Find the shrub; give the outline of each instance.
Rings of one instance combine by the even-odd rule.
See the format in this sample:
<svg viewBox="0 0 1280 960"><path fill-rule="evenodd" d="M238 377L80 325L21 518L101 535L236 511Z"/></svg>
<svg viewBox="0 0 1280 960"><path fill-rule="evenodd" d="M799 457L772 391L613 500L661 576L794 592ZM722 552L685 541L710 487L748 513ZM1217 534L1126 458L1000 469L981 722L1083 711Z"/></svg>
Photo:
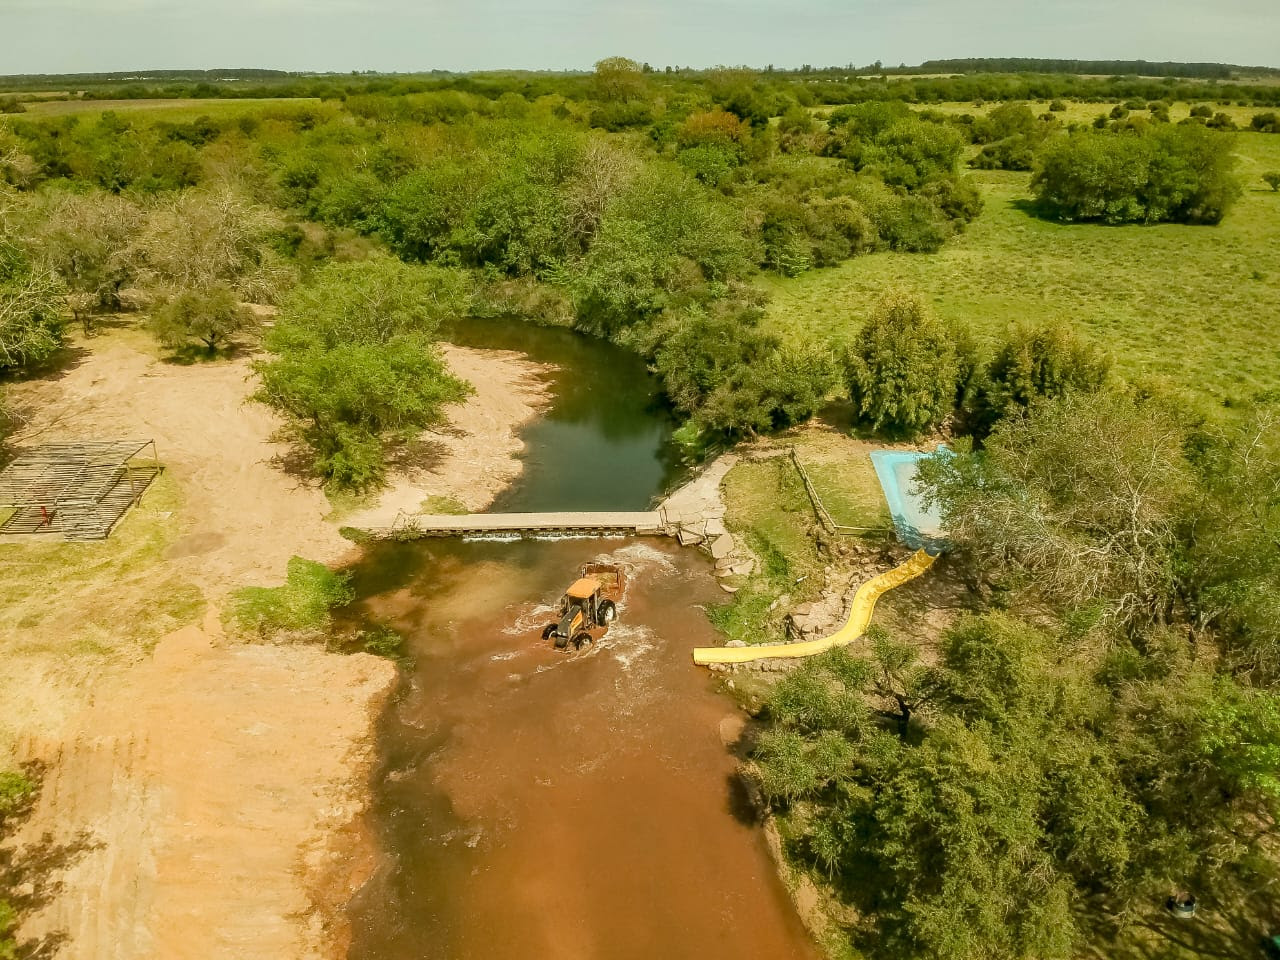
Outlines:
<svg viewBox="0 0 1280 960"><path fill-rule="evenodd" d="M1201 118L1208 119L1213 116L1213 111L1211 106L1207 104L1197 104L1190 109L1190 116L1194 118Z"/></svg>
<svg viewBox="0 0 1280 960"><path fill-rule="evenodd" d="M28 775L14 771L0 771L0 830L4 827L7 820L21 815L28 807L37 793L37 784ZM0 934L4 928L0 925Z"/></svg>
<svg viewBox="0 0 1280 960"><path fill-rule="evenodd" d="M161 304L152 315L151 329L161 344L173 350L179 350L187 346L194 340L203 344L210 355L230 338L251 324L251 315L238 301L233 291L226 284L218 284L205 290L184 291Z"/></svg>
<svg viewBox="0 0 1280 960"><path fill-rule="evenodd" d="M1262 179L1275 191L1280 191L1280 171L1273 171L1262 174Z"/></svg>
<svg viewBox="0 0 1280 960"><path fill-rule="evenodd" d="M1052 112L1062 112L1067 109L1066 104L1061 100L1054 99L1050 104L1049 109Z"/></svg>
<svg viewBox="0 0 1280 960"><path fill-rule="evenodd" d="M917 298L898 291L885 296L859 334L846 362L850 395L862 420L877 430L896 435L914 436L937 426L954 410L961 368L956 334L940 321Z"/></svg>
<svg viewBox="0 0 1280 960"><path fill-rule="evenodd" d="M995 142L987 145L970 161L970 165L978 169L1032 170L1035 159L1035 148L1031 139L1023 134Z"/></svg>
<svg viewBox="0 0 1280 960"><path fill-rule="evenodd" d="M1280 115L1274 112L1258 113L1253 117L1250 124L1252 129L1258 132L1269 133L1280 133Z"/></svg>
<svg viewBox="0 0 1280 960"><path fill-rule="evenodd" d="M249 587L235 591L231 598L231 617L241 629L253 631L262 636L270 636L281 632L300 633L314 633L324 630L330 623L332 609L350 603L354 595L350 586L349 575L336 573L322 564L295 556L288 561L286 582L282 586L273 588Z"/></svg>
<svg viewBox="0 0 1280 960"><path fill-rule="evenodd" d="M400 659L403 653L404 637L393 629L383 626L379 626L367 631L361 631L358 637L364 652L377 656L393 659Z"/></svg>

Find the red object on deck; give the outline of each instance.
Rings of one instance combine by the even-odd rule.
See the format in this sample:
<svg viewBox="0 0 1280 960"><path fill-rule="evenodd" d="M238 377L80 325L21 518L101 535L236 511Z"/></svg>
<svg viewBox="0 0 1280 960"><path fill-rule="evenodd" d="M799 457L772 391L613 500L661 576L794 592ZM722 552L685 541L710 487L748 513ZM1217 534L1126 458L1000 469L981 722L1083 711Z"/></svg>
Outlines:
<svg viewBox="0 0 1280 960"><path fill-rule="evenodd" d="M50 525L52 518L48 511L47 507L42 504L40 508L42 516L42 525Z"/></svg>

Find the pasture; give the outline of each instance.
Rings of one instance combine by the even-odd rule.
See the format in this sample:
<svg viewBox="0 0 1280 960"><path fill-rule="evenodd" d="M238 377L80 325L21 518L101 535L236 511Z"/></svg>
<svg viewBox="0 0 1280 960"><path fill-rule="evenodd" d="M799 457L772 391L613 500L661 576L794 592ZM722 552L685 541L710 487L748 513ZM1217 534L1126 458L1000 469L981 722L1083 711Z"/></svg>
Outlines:
<svg viewBox="0 0 1280 960"><path fill-rule="evenodd" d="M1222 404L1280 387L1280 351L1275 334L1280 317L1280 195L1261 182L1262 172L1280 169L1280 135L1238 134L1239 172L1246 191L1220 226L1108 226L1059 224L1038 219L1028 210L1030 174L1006 171L972 171L986 204L979 218L936 254L877 253L793 278L771 277L763 281L771 296L766 322L789 336L852 338L885 288L904 287L925 296L942 317L968 326L979 340L991 340L1017 321L1067 321L1112 355L1117 370L1132 380L1162 379L1194 395Z"/></svg>

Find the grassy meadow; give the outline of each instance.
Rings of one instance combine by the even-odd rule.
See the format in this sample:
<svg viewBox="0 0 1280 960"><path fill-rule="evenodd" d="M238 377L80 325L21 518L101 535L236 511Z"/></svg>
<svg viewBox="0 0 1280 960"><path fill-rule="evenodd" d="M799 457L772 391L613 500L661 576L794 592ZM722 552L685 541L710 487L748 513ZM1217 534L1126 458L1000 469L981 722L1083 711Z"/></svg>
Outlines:
<svg viewBox="0 0 1280 960"><path fill-rule="evenodd" d="M931 300L941 317L966 324L980 340L994 337L1016 321L1066 320L1111 354L1119 371L1128 378L1162 378L1218 403L1280 388L1280 353L1276 332L1280 317L1280 195L1261 182L1262 172L1280 169L1280 136L1242 132L1238 137L1239 168L1246 191L1221 225L1215 227L1178 225L1132 226L1065 225L1038 219L1027 210L1029 173L1007 171L972 171L986 204L980 218L935 254L878 253L791 279L775 277L763 281L771 295L767 322L793 337L827 334L852 338L885 288L908 287Z"/></svg>

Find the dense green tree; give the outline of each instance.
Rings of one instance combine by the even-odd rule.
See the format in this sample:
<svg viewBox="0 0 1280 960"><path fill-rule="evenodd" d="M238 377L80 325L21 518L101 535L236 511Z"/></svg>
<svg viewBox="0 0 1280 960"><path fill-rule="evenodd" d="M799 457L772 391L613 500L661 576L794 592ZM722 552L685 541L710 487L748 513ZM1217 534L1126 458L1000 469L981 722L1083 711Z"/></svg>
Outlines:
<svg viewBox="0 0 1280 960"><path fill-rule="evenodd" d="M899 291L885 296L859 334L849 354L847 373L850 393L861 418L874 428L887 433L914 436L938 426L955 408L961 364L954 333L931 313L918 298Z"/></svg>
<svg viewBox="0 0 1280 960"><path fill-rule="evenodd" d="M461 399L470 388L450 374L433 343L439 322L455 314L465 303L465 285L455 272L435 267L414 267L383 259L328 266L291 296L264 342L272 357L255 364L262 381L256 397L284 413L295 435L310 448L316 473L343 486L367 487L382 477L385 444L411 436L441 419L444 405Z"/></svg>
<svg viewBox="0 0 1280 960"><path fill-rule="evenodd" d="M1031 183L1040 207L1048 215L1065 220L1098 221L1109 223L1169 221L1202 224L1219 223L1241 190L1231 171L1235 163L1230 138L1195 126L1179 125L1129 133L1080 131L1049 144Z"/></svg>
<svg viewBox="0 0 1280 960"><path fill-rule="evenodd" d="M565 274L581 328L598 335L614 336L639 322L653 318L676 299L746 275L750 271L753 253L738 213L729 202L705 191L680 166L651 164L627 185L606 207L598 232L584 258Z"/></svg>
<svg viewBox="0 0 1280 960"><path fill-rule="evenodd" d="M640 100L644 98L646 89L645 75L642 65L636 61L623 57L609 57L596 62L594 71L593 82L595 95L604 101L624 101Z"/></svg>
<svg viewBox="0 0 1280 960"><path fill-rule="evenodd" d="M914 190L933 180L953 175L963 146L962 138L954 128L913 119L904 119L894 123L868 141L856 141L845 149L845 155L853 162L855 169L874 171L888 184Z"/></svg>
<svg viewBox="0 0 1280 960"><path fill-rule="evenodd" d="M1023 413L1041 399L1060 397L1074 390L1091 391L1099 389L1105 381L1109 367L1108 359L1063 323L1037 326L1019 323L1012 328L988 365L977 374L965 397L966 429L981 440L998 420Z"/></svg>
<svg viewBox="0 0 1280 960"><path fill-rule="evenodd" d="M1270 685L1280 684L1280 413L1272 406L1259 406L1229 425L1211 427L1194 437L1192 459L1199 483L1187 524L1183 591L1190 599L1198 628L1213 628L1222 639L1228 664L1256 681Z"/></svg>
<svg viewBox="0 0 1280 960"><path fill-rule="evenodd" d="M1274 694L1240 688L1175 646L1159 657L1115 652L1110 659L1138 658L1138 673L1121 676L1091 649L1072 646L1009 615L964 618L943 634L939 664L926 668L913 663L909 648L875 637L865 659L837 649L807 662L776 685L766 709L770 723L753 754L761 786L783 817L793 856L827 878L857 917L849 931L856 949L874 958L1067 958L1155 912L1171 890L1238 891L1255 868L1242 837L1271 832L1280 808L1280 703ZM904 690L924 706L903 722L898 702Z"/></svg>
<svg viewBox="0 0 1280 960"><path fill-rule="evenodd" d="M1031 109L1025 103L1007 102L994 107L989 113L974 124L974 142L988 144L1016 136L1027 136L1033 133L1040 124Z"/></svg>
<svg viewBox="0 0 1280 960"><path fill-rule="evenodd" d="M783 343L775 336L759 329L753 313L711 312L696 308L657 326L653 334L654 369L675 406L695 419L699 426L724 435L772 431L804 420L816 413L836 384L834 359L821 349L807 350Z"/></svg>

